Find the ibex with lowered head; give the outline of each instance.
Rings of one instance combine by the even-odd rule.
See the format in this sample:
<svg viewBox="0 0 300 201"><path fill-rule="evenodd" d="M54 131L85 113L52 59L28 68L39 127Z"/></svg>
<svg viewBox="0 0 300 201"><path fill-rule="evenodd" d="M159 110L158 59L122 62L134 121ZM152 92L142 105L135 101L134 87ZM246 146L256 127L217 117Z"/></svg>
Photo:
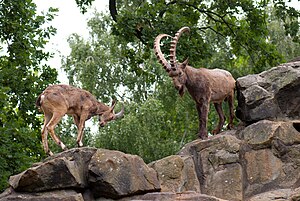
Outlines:
<svg viewBox="0 0 300 201"><path fill-rule="evenodd" d="M234 98L235 80L229 72L221 69L211 69L201 68L197 69L188 65L188 58L182 63L178 63L176 60L176 47L179 39L182 33L191 31L188 27L183 27L176 33L175 37L165 34L161 34L157 36L154 42L154 51L159 61L173 81L174 86L178 90L180 95L183 96L186 88L196 103L196 107L198 112L199 124L199 131L198 136L202 139L207 139L208 135L207 130L207 121L210 102L213 102L219 117L219 122L217 127L211 132L214 134L220 133L225 121L225 117L222 108L222 102L226 100L229 104L230 116L228 126L229 130L233 127L234 111ZM166 60L160 48L160 42L163 37L168 37L172 38L170 52L170 63Z"/></svg>
<svg viewBox="0 0 300 201"><path fill-rule="evenodd" d="M94 116L99 115L99 124L101 127L105 126L107 122L117 119L123 116L124 112L124 106L119 113L115 114L114 109L116 102L114 101L110 107L102 103L97 101L95 97L88 91L71 86L67 85L60 84L58 85L51 85L46 88L39 96L36 101L36 106L41 109L44 113L44 124L42 130L42 141L44 150L48 155L53 155L48 146L47 137L49 131L52 138L55 142L57 144L65 151L66 147L60 139L56 135L54 131L55 126L59 123L61 119L65 114L72 115L78 130L77 143L79 147L83 146L82 140L83 134L83 130L85 126L85 121Z"/></svg>

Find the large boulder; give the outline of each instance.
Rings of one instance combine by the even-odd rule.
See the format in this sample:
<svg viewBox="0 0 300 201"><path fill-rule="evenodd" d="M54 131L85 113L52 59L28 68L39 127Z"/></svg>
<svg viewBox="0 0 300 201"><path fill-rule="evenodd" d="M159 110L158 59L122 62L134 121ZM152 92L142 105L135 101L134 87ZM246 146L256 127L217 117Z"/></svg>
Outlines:
<svg viewBox="0 0 300 201"><path fill-rule="evenodd" d="M184 201L182 200L191 201L230 201L228 200L221 199L216 197L198 193L193 191L187 191L185 192L180 193L168 192L159 192L149 193L142 195L135 195L135 196L118 199L118 201ZM100 198L95 201L115 201L111 199L110 199Z"/></svg>
<svg viewBox="0 0 300 201"><path fill-rule="evenodd" d="M190 156L185 156L174 155L167 157L157 161L150 163L149 166L153 168L157 173L161 188L161 191L166 192L174 192L179 193L183 192L190 191L200 192L200 186L195 169L193 158Z"/></svg>
<svg viewBox="0 0 300 201"><path fill-rule="evenodd" d="M29 193L11 192L14 190L9 189L10 192L5 192L8 196L3 196L2 198L0 194L0 200L3 201L83 201L85 200L81 193L77 193L76 191L72 190L56 190L48 192Z"/></svg>
<svg viewBox="0 0 300 201"><path fill-rule="evenodd" d="M235 133L231 131L229 131L212 137L207 140L197 140L186 145L178 154L185 155L189 153L193 158L195 165L195 170L197 174L200 184L201 193L218 197L224 199L234 201L238 201L243 199L243 172L242 167L240 163L239 152L241 144L241 141L231 134Z"/></svg>
<svg viewBox="0 0 300 201"><path fill-rule="evenodd" d="M300 190L299 188L295 189L290 189L279 189L259 194L254 196L247 200L250 201L275 201L273 200L280 201L299 201L300 199Z"/></svg>
<svg viewBox="0 0 300 201"><path fill-rule="evenodd" d="M145 193L149 192L160 191L160 185L155 170L147 166L144 162L139 156L126 154L118 151L112 151L103 149L99 149L92 157L88 167L89 173L89 181L90 187L93 193L94 197L98 197L119 198L132 195Z"/></svg>
<svg viewBox="0 0 300 201"><path fill-rule="evenodd" d="M32 167L17 175L11 176L9 180L10 188L4 193L0 195L0 201L13 200L63 200L68 201L95 200L96 197L118 198L151 192L160 191L160 184L155 170L147 166L141 158L135 155L131 155L116 151L112 151L104 149L86 148L77 148L68 150L47 158L42 162L33 165Z"/></svg>
<svg viewBox="0 0 300 201"><path fill-rule="evenodd" d="M55 189L65 189L69 188L82 189L87 187L87 175L85 170L87 169L87 165L84 161L89 161L92 156L97 150L93 148L86 148L84 149L72 149L65 152L59 154L54 157L47 158L45 162L37 164L21 173L17 175L10 177L9 181L10 185L17 191L34 192L47 191Z"/></svg>
<svg viewBox="0 0 300 201"><path fill-rule="evenodd" d="M245 175L244 179L245 189L245 196L248 197L271 190L280 189L284 189L298 186L300 179L300 134L294 127L292 122L262 120L247 127L240 132L239 137L244 143L241 148L240 158L244 168Z"/></svg>
<svg viewBox="0 0 300 201"><path fill-rule="evenodd" d="M77 188L85 188L84 181L79 172L74 161L69 161L64 158L58 158L47 162L35 167L30 168L19 174L14 176L10 177L9 182L12 187L17 191L37 192L56 189L63 188L68 188L72 187Z"/></svg>
<svg viewBox="0 0 300 201"><path fill-rule="evenodd" d="M300 135L299 131L295 127L295 123L293 122L277 121L263 120L248 126L240 132L239 131L238 137L250 146L251 148L255 149L266 148L270 148L273 144L273 146L278 147L278 151L282 152L284 148L282 147L285 143L285 145L300 144ZM281 147L278 146L282 145Z"/></svg>
<svg viewBox="0 0 300 201"><path fill-rule="evenodd" d="M245 76L237 79L237 96L238 98L237 117L248 124L264 119L273 120L296 120L300 119L300 61L295 61L297 62L286 63L259 74Z"/></svg>

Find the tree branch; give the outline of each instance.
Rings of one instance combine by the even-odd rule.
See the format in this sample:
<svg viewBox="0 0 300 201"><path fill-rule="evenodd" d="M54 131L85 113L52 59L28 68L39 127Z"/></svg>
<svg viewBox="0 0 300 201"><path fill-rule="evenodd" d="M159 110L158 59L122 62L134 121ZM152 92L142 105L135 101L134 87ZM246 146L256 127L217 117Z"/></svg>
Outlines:
<svg viewBox="0 0 300 201"><path fill-rule="evenodd" d="M116 0L109 0L109 7L110 13L112 17L112 18L115 22L119 22L117 20L118 11L117 13L116 4ZM143 27L141 26L137 26L135 30L134 36L135 35L145 46L146 44L146 43L144 39L142 37L142 33Z"/></svg>
<svg viewBox="0 0 300 201"><path fill-rule="evenodd" d="M162 18L164 14L167 10L167 8L163 9L163 10L159 12L159 17ZM166 4L166 8L167 7L170 5L177 3L177 1L175 0L173 1L172 1Z"/></svg>
<svg viewBox="0 0 300 201"><path fill-rule="evenodd" d="M109 0L109 7L110 13L112 17L112 18L116 23L117 21L117 15L118 15L116 7L116 0Z"/></svg>

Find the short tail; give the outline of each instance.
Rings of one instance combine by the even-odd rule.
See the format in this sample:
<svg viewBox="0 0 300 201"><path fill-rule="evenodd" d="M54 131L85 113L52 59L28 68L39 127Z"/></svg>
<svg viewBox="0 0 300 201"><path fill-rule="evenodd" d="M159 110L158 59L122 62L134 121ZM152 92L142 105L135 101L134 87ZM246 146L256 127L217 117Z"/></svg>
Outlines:
<svg viewBox="0 0 300 201"><path fill-rule="evenodd" d="M40 94L37 99L35 103L36 106L39 110L41 107L41 98L42 94Z"/></svg>

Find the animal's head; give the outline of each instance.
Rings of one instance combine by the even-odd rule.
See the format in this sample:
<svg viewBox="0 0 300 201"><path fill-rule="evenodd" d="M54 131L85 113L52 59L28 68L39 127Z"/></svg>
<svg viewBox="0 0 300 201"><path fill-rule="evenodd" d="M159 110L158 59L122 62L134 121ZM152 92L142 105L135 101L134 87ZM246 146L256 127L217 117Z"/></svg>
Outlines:
<svg viewBox="0 0 300 201"><path fill-rule="evenodd" d="M102 128L103 127L110 121L118 119L122 117L123 117L124 113L124 105L121 110L121 111L116 114L115 114L114 110L116 103L116 101L113 101L111 106L107 108L109 109L107 110L100 115L99 116L99 124Z"/></svg>
<svg viewBox="0 0 300 201"><path fill-rule="evenodd" d="M185 84L187 79L187 76L185 72L186 67L188 64L188 60L187 58L184 62L180 63L176 60L176 47L179 39L183 32L188 32L191 30L187 27L182 27L175 35L175 37L171 37L170 35L165 34L161 34L157 36L154 42L154 50L157 57L159 61L172 79L175 87L179 92L180 95L183 96L185 88ZM160 46L160 42L163 37L170 37L172 38L170 51L170 62L168 62L161 51Z"/></svg>
<svg viewBox="0 0 300 201"><path fill-rule="evenodd" d="M174 87L179 91L180 96L183 96L185 91L185 85L187 78L187 76L185 70L188 63L188 59L187 59L182 63L176 63L177 67L175 68L171 68L171 72L169 72L169 75L172 79Z"/></svg>

